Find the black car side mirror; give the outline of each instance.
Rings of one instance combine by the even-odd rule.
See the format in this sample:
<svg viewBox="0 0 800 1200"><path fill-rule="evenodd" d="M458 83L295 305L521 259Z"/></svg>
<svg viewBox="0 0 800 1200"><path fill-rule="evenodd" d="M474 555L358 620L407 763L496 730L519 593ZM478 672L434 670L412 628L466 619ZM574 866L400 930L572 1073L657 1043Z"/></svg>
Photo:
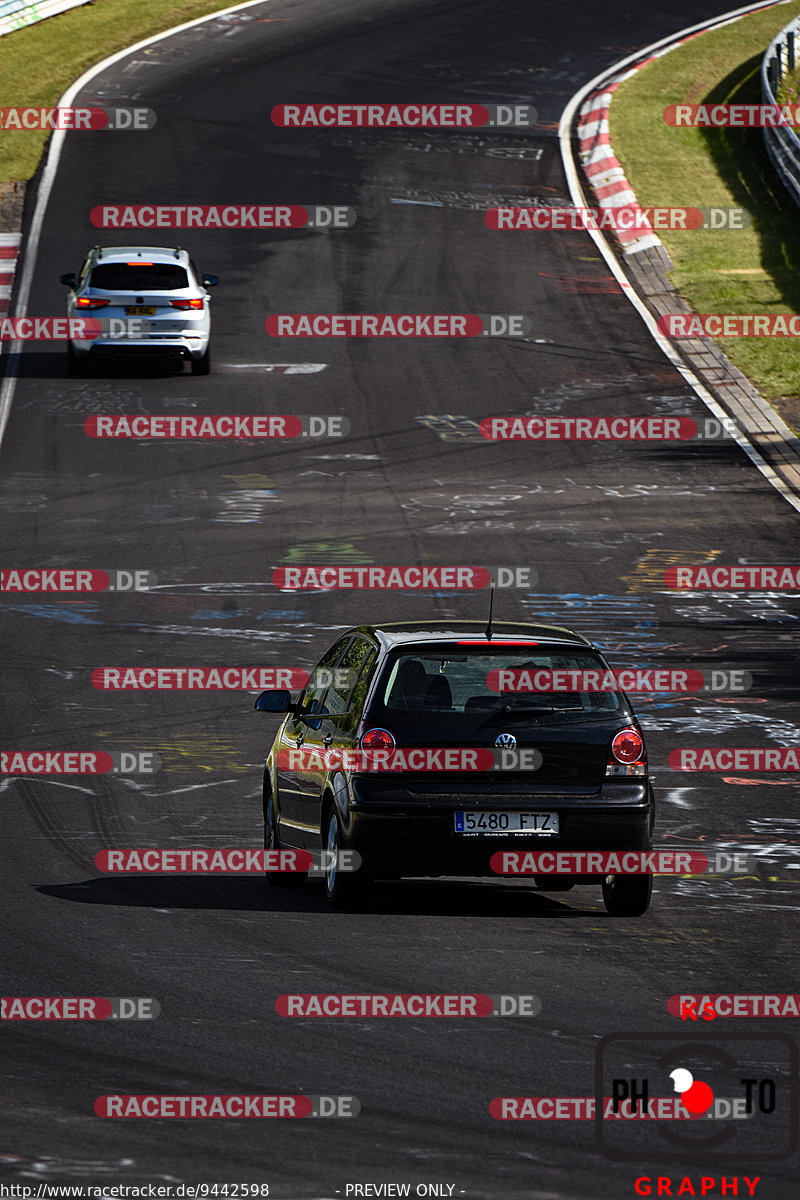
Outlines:
<svg viewBox="0 0 800 1200"><path fill-rule="evenodd" d="M212 274L203 274L202 281L203 286L208 287L217 285L219 281L219 276Z"/></svg>
<svg viewBox="0 0 800 1200"><path fill-rule="evenodd" d="M256 710L275 713L284 713L292 711L291 693L287 690L269 690L261 693L257 698L254 704Z"/></svg>
<svg viewBox="0 0 800 1200"><path fill-rule="evenodd" d="M60 275L59 280L64 285L73 288L76 281L74 273L68 273Z"/></svg>

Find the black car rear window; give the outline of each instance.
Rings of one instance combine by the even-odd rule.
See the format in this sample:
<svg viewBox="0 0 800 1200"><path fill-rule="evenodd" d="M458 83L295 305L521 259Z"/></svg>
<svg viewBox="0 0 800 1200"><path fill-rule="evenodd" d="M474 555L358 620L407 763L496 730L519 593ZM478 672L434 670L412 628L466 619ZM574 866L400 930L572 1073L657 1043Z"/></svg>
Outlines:
<svg viewBox="0 0 800 1200"><path fill-rule="evenodd" d="M465 733L491 718L512 716L537 723L550 720L579 722L587 717L627 712L627 703L617 690L608 667L598 655L581 649L528 646L478 650L466 647L423 648L396 653L387 659L371 707L373 720L382 712L388 717L416 717L423 725L433 719L461 727Z"/></svg>
<svg viewBox="0 0 800 1200"><path fill-rule="evenodd" d="M162 291L183 289L189 286L188 274L184 267L167 263L156 263L148 265L117 262L96 265L92 271L89 280L89 287L112 291Z"/></svg>

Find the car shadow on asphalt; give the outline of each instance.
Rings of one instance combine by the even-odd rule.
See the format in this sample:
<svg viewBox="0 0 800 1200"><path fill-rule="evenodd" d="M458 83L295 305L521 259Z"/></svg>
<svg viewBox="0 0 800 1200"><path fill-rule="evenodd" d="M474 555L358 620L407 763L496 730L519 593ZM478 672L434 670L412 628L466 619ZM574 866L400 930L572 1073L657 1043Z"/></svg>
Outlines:
<svg viewBox="0 0 800 1200"><path fill-rule="evenodd" d="M77 387L95 380L109 380L159 378L183 374L192 377L187 363L179 365L163 358L137 362L127 360L93 362L86 374L81 376L71 376L69 372L66 351L57 351L26 350L4 356L4 374L27 379L50 379L67 380Z"/></svg>
<svg viewBox="0 0 800 1200"><path fill-rule="evenodd" d="M326 903L321 882L311 881L300 887L272 887L260 878L234 879L185 876L170 878L94 878L79 883L38 886L38 893L52 898L87 904L160 909L192 909L267 912L301 912L339 916L400 915L471 916L562 919L606 916L605 910L581 905L581 901L599 902L599 887L578 889L567 902L525 885L488 880L434 879L377 882L370 889L367 901L357 910L333 912Z"/></svg>

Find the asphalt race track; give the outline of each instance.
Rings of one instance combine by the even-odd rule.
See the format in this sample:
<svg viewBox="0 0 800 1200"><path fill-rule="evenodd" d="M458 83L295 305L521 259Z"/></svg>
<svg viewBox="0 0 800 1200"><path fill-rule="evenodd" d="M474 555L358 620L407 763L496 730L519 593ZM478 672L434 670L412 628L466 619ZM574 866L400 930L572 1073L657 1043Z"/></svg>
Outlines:
<svg viewBox="0 0 800 1200"><path fill-rule="evenodd" d="M798 1017L683 1022L666 1010L672 994L790 994L797 981L799 815L792 773L680 772L667 765L675 747L787 747L797 744L797 591L669 591L663 573L672 564L778 564L800 562L796 514L733 443L487 442L476 427L488 415L707 417L708 412L652 340L584 232L493 233L483 221L490 206L568 204L556 127L568 99L597 72L654 40L725 10L712 4L565 6L520 0L276 0L191 29L126 58L93 80L80 99L151 106L159 116L151 132L69 133L43 226L28 313L62 316L65 291L58 281L96 242L187 245L200 269L221 276L213 295L213 369L207 379L136 367L104 368L88 379L70 378L61 345L26 346L0 458L4 566L147 569L158 576L153 591L83 595L2 594L5 679L0 699L4 748L156 752L164 762L158 775L4 777L1 783L4 996L155 997L162 1011L156 1020L4 1022L0 1179L5 1185L263 1183L286 1200L403 1193L353 1190L353 1185L410 1184L410 1193L492 1200L618 1200L642 1177L700 1180L758 1178L758 1200L797 1196L798 1158L787 1145L798 1122L785 1105L687 1162L649 1122L635 1122L597 1146L593 1121L496 1121L488 1109L493 1097L593 1097L599 1041L620 1032L672 1035L671 1049L700 1033L735 1056L735 1079L790 1072ZM366 621L486 617L487 591L282 591L270 582L274 567L313 563L532 566L535 584L496 592L495 619L562 623L594 638L615 667L681 666L752 673L751 692L638 697L659 806L655 843L668 849L709 848L750 855L747 874L656 878L652 908L640 919L610 919L596 887L549 894L520 879L379 882L365 912L331 913L320 885L270 890L259 876L108 876L96 869L95 854L109 847L261 847L261 769L278 719L252 712L254 691L101 691L90 678L98 666L312 666L341 630ZM533 130L281 129L269 121L274 104L323 101L533 103L540 117ZM123 204L348 204L359 214L352 229L101 232L89 223L93 206ZM274 1008L279 994L346 992L536 994L539 1016L472 1019L282 1018ZM103 1094L354 1095L359 1115L310 1121L99 1119L92 1105ZM272 338L264 330L269 313L524 313L529 335L467 339ZM83 431L91 414L345 416L349 436L245 441L96 440ZM616 1060L616 1075L650 1079L653 1096L672 1093L643 1044Z"/></svg>

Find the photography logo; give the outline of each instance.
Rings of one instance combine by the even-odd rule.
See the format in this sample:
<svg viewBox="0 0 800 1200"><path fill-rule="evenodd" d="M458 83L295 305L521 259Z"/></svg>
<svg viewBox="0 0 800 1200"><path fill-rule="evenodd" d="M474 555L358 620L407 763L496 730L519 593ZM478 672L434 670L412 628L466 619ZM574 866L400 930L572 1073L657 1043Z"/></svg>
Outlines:
<svg viewBox="0 0 800 1200"><path fill-rule="evenodd" d="M704 1162L717 1151L727 1163L779 1162L793 1155L798 1143L798 1050L793 1038L770 1034L656 1034L623 1032L606 1036L598 1043L595 1066L595 1128L597 1149L608 1158L620 1161L651 1161L658 1156L681 1162ZM654 1098L677 1094L689 1117L679 1122L625 1120L627 1104L647 1106ZM611 1112L603 1105L603 1097L612 1097Z"/></svg>
<svg viewBox="0 0 800 1200"><path fill-rule="evenodd" d="M712 1107L714 1100L714 1092L708 1084L700 1080L695 1081L694 1077L688 1069L680 1067L670 1072L670 1077L673 1081L674 1090L680 1094L683 1106L694 1116L700 1116L706 1114Z"/></svg>

